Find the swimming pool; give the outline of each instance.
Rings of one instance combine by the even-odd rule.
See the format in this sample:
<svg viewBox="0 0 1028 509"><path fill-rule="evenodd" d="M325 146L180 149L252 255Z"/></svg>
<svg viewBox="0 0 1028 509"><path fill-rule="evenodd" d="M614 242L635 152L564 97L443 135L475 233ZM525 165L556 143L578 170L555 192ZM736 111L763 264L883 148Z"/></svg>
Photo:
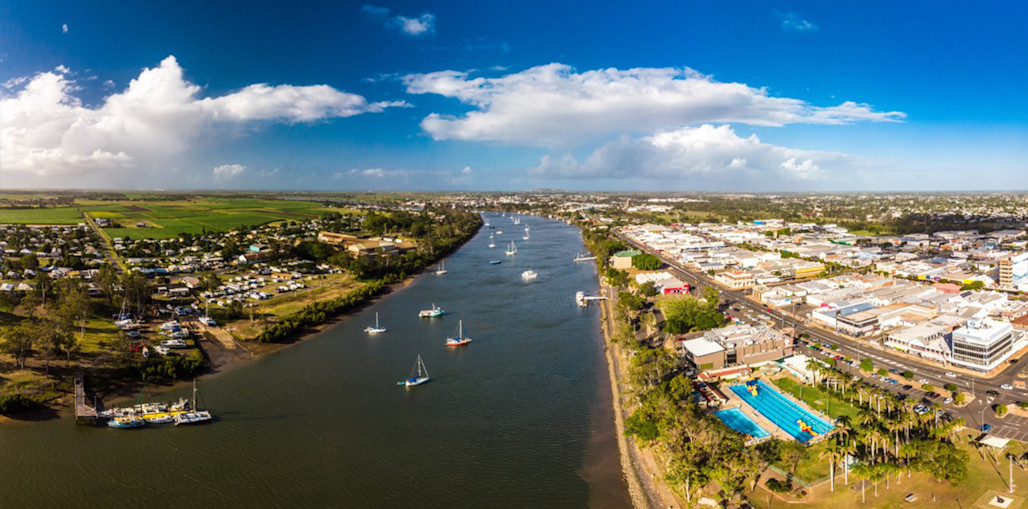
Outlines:
<svg viewBox="0 0 1028 509"><path fill-rule="evenodd" d="M758 412L800 442L807 442L815 436L826 434L833 429L832 425L789 400L775 389L759 379L756 383L758 396L754 397L744 384L733 385L729 388ZM799 420L810 426L814 434L800 429Z"/></svg>
<svg viewBox="0 0 1028 509"><path fill-rule="evenodd" d="M767 431L738 408L731 408L716 412L713 414L717 417L729 427L737 431L751 436L755 438L765 438L771 434Z"/></svg>

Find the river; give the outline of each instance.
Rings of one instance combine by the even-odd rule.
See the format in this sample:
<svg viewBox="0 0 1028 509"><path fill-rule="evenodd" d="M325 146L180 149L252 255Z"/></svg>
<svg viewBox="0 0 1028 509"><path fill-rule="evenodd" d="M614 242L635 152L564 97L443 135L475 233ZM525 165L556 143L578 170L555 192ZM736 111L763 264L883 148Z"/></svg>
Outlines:
<svg viewBox="0 0 1028 509"><path fill-rule="evenodd" d="M71 418L0 426L0 507L316 507L627 508L631 505L619 462L598 308L578 309L573 298L577 290L596 291L596 269L593 263L572 264L583 243L577 229L558 221L528 216L516 227L509 217L486 215L496 229L485 228L446 261L447 275L427 271L406 288L400 289L305 341L232 370L200 379L200 397L217 417L217 422L193 427L155 426L130 431L76 426ZM395 384L410 374L419 353L433 380L410 390ZM474 342L458 349L444 347L444 338L456 333L458 318ZM448 312L442 319L419 319L418 311L435 303ZM376 311L388 332L372 337L362 331L373 322ZM519 274L528 268L540 273L535 281L524 282ZM176 389L160 396L165 400L187 395L188 390ZM509 240L517 242L517 256L503 254ZM489 234L502 230L493 249L488 248ZM526 224L531 227L529 240L522 240Z"/></svg>

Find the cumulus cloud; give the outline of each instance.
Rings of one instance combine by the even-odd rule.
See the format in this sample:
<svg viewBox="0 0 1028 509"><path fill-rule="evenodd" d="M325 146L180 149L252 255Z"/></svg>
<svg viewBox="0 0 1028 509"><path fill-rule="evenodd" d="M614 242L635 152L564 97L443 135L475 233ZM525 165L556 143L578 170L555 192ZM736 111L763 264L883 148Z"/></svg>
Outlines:
<svg viewBox="0 0 1028 509"><path fill-rule="evenodd" d="M836 152L800 150L762 142L756 135L741 137L728 125L715 126L707 124L697 127L687 127L637 139L626 136L601 146L581 162L569 154L558 158L547 155L542 158L539 165L528 171L535 176L559 178L646 178L655 179L700 178L711 180L737 181L741 179L751 179L765 182L778 180L805 181L826 179L828 173L852 170L863 163L853 156Z"/></svg>
<svg viewBox="0 0 1028 509"><path fill-rule="evenodd" d="M246 170L246 166L239 164L225 164L214 167L212 171L213 174L216 178L225 179L236 177L242 175Z"/></svg>
<svg viewBox="0 0 1028 509"><path fill-rule="evenodd" d="M815 32L819 30L819 26L811 22L800 17L797 13L791 12L775 12L781 21L781 28L786 31L802 33Z"/></svg>
<svg viewBox="0 0 1028 509"><path fill-rule="evenodd" d="M432 14L427 12L417 17L411 17L400 15L392 16L390 9L371 5L364 5L361 10L373 18L382 21L387 28L394 28L407 35L415 37L434 34L436 17Z"/></svg>
<svg viewBox="0 0 1028 509"><path fill-rule="evenodd" d="M64 34L68 33L69 29L68 25L63 23L61 29L63 34Z"/></svg>
<svg viewBox="0 0 1028 509"><path fill-rule="evenodd" d="M626 132L643 133L704 123L740 123L763 126L777 126L796 123L821 124L844 124L860 121L902 121L905 113L878 111L866 104L847 101L837 106L819 107L798 99L771 96L767 90L740 83L724 83L687 68L661 68L607 69L579 72L564 64L553 63L494 78L472 77L469 73L450 70L405 76L403 80L410 94L435 94L456 99L475 108L462 116L431 114L422 120L421 127L435 139L494 141L528 146L567 147L589 140Z"/></svg>
<svg viewBox="0 0 1028 509"><path fill-rule="evenodd" d="M13 95L0 95L0 113L4 120L0 132L0 147L5 155L0 162L0 171L6 176L21 174L36 176L77 176L100 170L139 168L153 170L165 163L167 158L187 151L199 139L214 136L238 126L256 122L298 123L378 112L392 106L405 106L402 102L369 102L362 96L340 91L326 85L303 86L255 84L219 97L201 97L201 87L186 80L176 59L170 55L155 68L146 68L121 91L111 94L95 107L85 106L75 94L78 89L70 71L61 65L54 71L35 74ZM4 85L19 86L10 80Z"/></svg>

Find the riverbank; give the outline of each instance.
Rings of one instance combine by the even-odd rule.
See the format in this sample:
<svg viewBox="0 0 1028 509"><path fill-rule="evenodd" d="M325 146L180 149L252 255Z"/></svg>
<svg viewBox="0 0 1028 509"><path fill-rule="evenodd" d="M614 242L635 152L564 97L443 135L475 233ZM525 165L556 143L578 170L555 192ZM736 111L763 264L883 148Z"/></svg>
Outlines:
<svg viewBox="0 0 1028 509"><path fill-rule="evenodd" d="M630 437L626 434L624 421L628 417L622 394L624 382L626 356L619 345L611 341L613 334L613 302L614 294L599 275L602 292L612 298L601 303L601 318L604 341L604 349L610 380L617 438L623 473L628 483L631 498L635 509L677 508L684 507L663 479L664 475L651 451L644 450Z"/></svg>
<svg viewBox="0 0 1028 509"><path fill-rule="evenodd" d="M327 300L314 302L286 315L277 315L249 341L238 339L223 327L209 331L198 323L186 323L191 330L204 332L194 335L193 341L204 359L199 372L192 368L176 374L174 369L166 369L150 383L163 392L197 376L221 373L301 342L334 326L378 299L410 284L430 266L459 250L479 232L483 224L480 219L472 229L450 239L435 258L418 257L407 267L414 272L390 273ZM66 366L63 370L55 367L57 383L65 384L77 372L84 372L86 376L87 399L99 399L106 406L117 405L137 397L144 388L144 382L139 379L138 372L167 359L159 358L148 361L131 361L127 363L123 359L104 365L88 365ZM60 396L42 405L0 416L0 424L14 421L29 422L52 419L71 414L74 410L74 398L65 387Z"/></svg>

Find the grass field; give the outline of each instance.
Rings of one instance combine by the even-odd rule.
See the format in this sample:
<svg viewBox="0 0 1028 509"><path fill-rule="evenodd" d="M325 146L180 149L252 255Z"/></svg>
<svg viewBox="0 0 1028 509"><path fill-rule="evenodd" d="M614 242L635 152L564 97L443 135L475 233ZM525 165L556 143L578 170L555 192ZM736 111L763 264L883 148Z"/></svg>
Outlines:
<svg viewBox="0 0 1028 509"><path fill-rule="evenodd" d="M85 222L78 210L74 207L57 207L55 208L21 209L0 209L0 224L37 224L44 225L75 224Z"/></svg>
<svg viewBox="0 0 1028 509"><path fill-rule="evenodd" d="M784 391L805 402L808 406L828 415L834 419L844 415L854 418L857 414L857 409L845 401L832 394L827 393L817 388L803 385L789 378L774 379L774 384Z"/></svg>
<svg viewBox="0 0 1028 509"><path fill-rule="evenodd" d="M240 198L218 198L214 197L167 201L82 201L83 211L95 218L107 218L117 223L120 227L105 228L105 232L112 238L173 238L182 233L200 234L206 231L228 231L243 225L251 227L273 222L310 219L335 209L323 207L320 203L311 201ZM148 228L135 228L137 222L145 222Z"/></svg>
<svg viewBox="0 0 1028 509"><path fill-rule="evenodd" d="M967 433L961 433L958 446L969 453L968 478L955 487L947 482L937 482L925 474L915 473L908 479L905 473L898 483L894 475L891 480L888 490L884 481L879 481L877 498L871 482L866 483L866 504L861 503L860 481L851 476L847 487L840 468L836 479L835 492L831 492L829 483L821 484L813 490L813 502L798 505L803 507L840 509L861 508L892 509L916 507L963 508L991 509L986 500L995 495L1008 495L1006 480L1009 471L1007 461L1002 454L996 454L1000 459L999 465L987 451L980 452L966 444ZM1014 501L1009 507L1027 509L1025 500L1028 495L1028 472L1015 465L1013 472L1016 489L1013 495ZM768 507L763 490L758 493L748 493L753 501L759 501L758 507ZM795 508L798 504L791 504L772 498L770 508ZM915 495L916 501L909 504L902 499L909 494ZM1014 446L1014 453L1024 452L1018 446ZM827 472L827 463L824 468Z"/></svg>

